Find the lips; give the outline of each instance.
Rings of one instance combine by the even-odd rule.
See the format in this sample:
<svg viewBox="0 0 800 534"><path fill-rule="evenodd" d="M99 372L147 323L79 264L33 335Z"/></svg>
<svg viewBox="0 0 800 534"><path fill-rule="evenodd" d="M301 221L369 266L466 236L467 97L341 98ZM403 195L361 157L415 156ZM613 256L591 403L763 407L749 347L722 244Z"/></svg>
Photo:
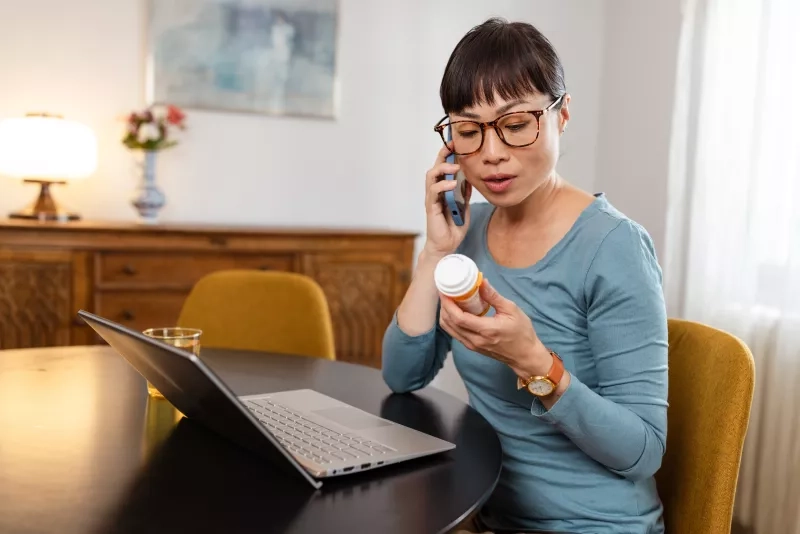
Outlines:
<svg viewBox="0 0 800 534"><path fill-rule="evenodd" d="M483 182L490 191L494 193L501 193L509 188L515 178L515 175L503 174L493 174L483 178Z"/></svg>

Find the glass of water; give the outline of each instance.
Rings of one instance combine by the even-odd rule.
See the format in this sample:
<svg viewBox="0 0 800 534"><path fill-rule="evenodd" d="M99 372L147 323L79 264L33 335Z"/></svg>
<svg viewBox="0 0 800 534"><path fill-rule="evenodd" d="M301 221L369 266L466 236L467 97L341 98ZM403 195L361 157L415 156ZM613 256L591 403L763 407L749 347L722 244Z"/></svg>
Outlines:
<svg viewBox="0 0 800 534"><path fill-rule="evenodd" d="M161 341L180 349L185 350L199 356L201 347L200 338L202 334L202 330L190 328L178 327L162 327L158 328L150 328L143 331L143 334ZM147 383L148 392L151 396L164 397L149 381Z"/></svg>

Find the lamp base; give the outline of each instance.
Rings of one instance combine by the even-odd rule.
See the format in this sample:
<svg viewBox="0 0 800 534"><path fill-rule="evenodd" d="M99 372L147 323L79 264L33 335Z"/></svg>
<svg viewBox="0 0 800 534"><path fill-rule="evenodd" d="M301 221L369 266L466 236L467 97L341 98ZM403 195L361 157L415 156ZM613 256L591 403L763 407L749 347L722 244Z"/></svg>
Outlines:
<svg viewBox="0 0 800 534"><path fill-rule="evenodd" d="M10 213L9 217L13 219L21 219L45 221L72 221L80 219L80 215L63 211L56 203L50 192L50 184L65 184L65 181L58 181L38 179L25 179L24 183L39 183L41 187L39 195L35 202L21 211Z"/></svg>

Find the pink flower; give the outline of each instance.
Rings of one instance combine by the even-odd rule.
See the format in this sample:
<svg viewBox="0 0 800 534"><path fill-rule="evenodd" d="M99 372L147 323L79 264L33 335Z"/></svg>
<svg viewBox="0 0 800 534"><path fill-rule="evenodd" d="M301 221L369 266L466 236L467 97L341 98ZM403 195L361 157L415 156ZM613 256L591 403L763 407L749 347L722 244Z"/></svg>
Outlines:
<svg viewBox="0 0 800 534"><path fill-rule="evenodd" d="M182 128L184 126L183 122L185 119L185 114L178 107L170 104L167 108L167 122Z"/></svg>

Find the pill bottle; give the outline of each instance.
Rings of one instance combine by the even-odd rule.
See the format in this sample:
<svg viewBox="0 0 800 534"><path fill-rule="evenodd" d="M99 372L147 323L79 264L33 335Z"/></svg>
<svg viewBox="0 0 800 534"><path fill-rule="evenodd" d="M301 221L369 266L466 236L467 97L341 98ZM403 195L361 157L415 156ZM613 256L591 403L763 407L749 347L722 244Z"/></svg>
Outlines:
<svg viewBox="0 0 800 534"><path fill-rule="evenodd" d="M479 291L483 278L482 274L473 260L463 254L450 254L439 261L434 272L434 278L436 286L440 293L450 298L463 310L478 316L486 315L490 307L482 298Z"/></svg>

